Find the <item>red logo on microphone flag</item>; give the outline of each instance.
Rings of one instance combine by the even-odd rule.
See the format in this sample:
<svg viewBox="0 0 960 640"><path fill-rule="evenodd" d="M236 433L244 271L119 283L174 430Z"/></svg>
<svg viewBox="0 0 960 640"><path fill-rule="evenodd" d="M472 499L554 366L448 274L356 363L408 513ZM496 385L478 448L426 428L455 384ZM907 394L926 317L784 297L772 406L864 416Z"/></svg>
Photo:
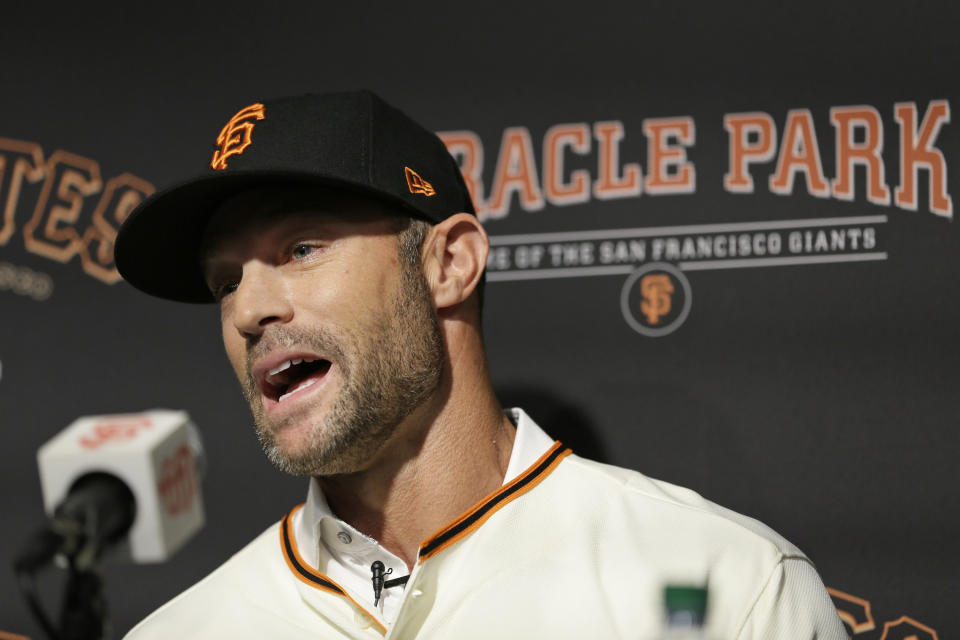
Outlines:
<svg viewBox="0 0 960 640"><path fill-rule="evenodd" d="M104 419L95 423L87 433L80 436L79 444L85 448L93 450L108 442L130 440L136 437L140 432L153 426L153 421L146 415L130 415L128 416L116 416Z"/></svg>
<svg viewBox="0 0 960 640"><path fill-rule="evenodd" d="M187 444L182 444L169 456L160 463L160 476L157 484L161 503L166 511L172 515L177 515L188 510L193 504L196 493L196 486L193 456Z"/></svg>

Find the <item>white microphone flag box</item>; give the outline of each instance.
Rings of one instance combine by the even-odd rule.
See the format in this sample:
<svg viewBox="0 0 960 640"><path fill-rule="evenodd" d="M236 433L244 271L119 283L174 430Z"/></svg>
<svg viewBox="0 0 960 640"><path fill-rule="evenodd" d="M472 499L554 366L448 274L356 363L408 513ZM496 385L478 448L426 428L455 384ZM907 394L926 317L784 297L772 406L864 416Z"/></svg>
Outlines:
<svg viewBox="0 0 960 640"><path fill-rule="evenodd" d="M80 477L91 472L107 472L124 481L134 494L136 502L136 517L125 544L119 545L119 554L140 563L165 561L204 525L204 512L199 485L199 465L202 453L198 432L185 411L156 409L140 413L81 417L38 449L38 459L45 511L51 515Z"/></svg>

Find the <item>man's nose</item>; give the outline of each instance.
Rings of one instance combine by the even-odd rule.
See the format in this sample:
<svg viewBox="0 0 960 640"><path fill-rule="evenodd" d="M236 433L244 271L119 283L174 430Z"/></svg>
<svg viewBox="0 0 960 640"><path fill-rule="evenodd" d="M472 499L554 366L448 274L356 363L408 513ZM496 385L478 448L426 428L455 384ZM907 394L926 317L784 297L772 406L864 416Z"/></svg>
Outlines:
<svg viewBox="0 0 960 640"><path fill-rule="evenodd" d="M242 276L233 295L234 325L242 336L249 338L261 335L269 324L276 323L287 323L293 318L293 308L286 287L276 268L258 261L251 261L243 265Z"/></svg>

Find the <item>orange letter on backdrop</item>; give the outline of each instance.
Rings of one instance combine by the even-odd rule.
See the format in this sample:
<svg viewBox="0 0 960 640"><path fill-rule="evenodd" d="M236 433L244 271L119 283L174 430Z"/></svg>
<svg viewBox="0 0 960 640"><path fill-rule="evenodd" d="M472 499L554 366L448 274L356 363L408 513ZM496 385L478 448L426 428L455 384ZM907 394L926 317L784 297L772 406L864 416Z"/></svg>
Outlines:
<svg viewBox="0 0 960 640"><path fill-rule="evenodd" d="M900 184L895 190L895 204L901 208L916 211L918 207L916 186L919 167L928 171L929 203L931 212L952 219L952 200L947 191L947 166L942 152L933 146L942 124L950 122L950 112L949 103L943 99L930 102L918 135L917 128L917 108L915 103L895 103L895 118L900 127Z"/></svg>
<svg viewBox="0 0 960 640"><path fill-rule="evenodd" d="M935 630L912 619L907 616L901 616L898 620L885 623L881 640L938 640L938 636Z"/></svg>
<svg viewBox="0 0 960 640"><path fill-rule="evenodd" d="M98 192L102 186L99 165L93 160L59 150L50 155L46 169L46 178L32 218L24 227L25 248L33 253L62 262L70 260L80 249L81 237L74 225L78 222L85 197ZM50 198L55 185L56 197Z"/></svg>
<svg viewBox="0 0 960 640"><path fill-rule="evenodd" d="M812 195L823 198L831 194L824 174L812 117L809 109L796 109L788 112L786 123L775 174L769 178L769 190L782 195L792 194L794 179L796 172L804 172L808 192Z"/></svg>
<svg viewBox="0 0 960 640"><path fill-rule="evenodd" d="M598 199L609 199L630 197L640 195L642 186L640 165L636 163L624 164L622 176L618 176L619 168L619 143L624 137L624 129L620 120L594 123L594 135L598 141L599 149L598 155L599 165L598 169L599 177L593 186L594 196Z"/></svg>
<svg viewBox="0 0 960 640"><path fill-rule="evenodd" d="M83 268L89 274L108 284L112 284L120 280L121 276L114 266L113 251L118 228L134 208L155 190L151 184L128 173L109 179L92 218L92 224L83 234L79 250ZM92 249L95 243L97 250Z"/></svg>
<svg viewBox="0 0 960 640"><path fill-rule="evenodd" d="M582 169L571 172L570 182L564 182L564 150L568 147L578 154L588 154L591 148L590 129L586 123L573 123L556 125L547 130L543 145L543 172L544 190L547 201L554 205L566 205L588 201L590 194L589 184L590 178L588 171Z"/></svg>
<svg viewBox="0 0 960 640"><path fill-rule="evenodd" d="M526 127L512 127L504 131L488 207L488 215L493 218L501 218L507 215L513 191L519 193L521 206L528 211L543 209L544 201L537 180L537 175L531 139L529 132Z"/></svg>
<svg viewBox="0 0 960 640"><path fill-rule="evenodd" d="M437 134L447 147L451 155L456 159L471 197L478 219L483 220L488 216L483 199L482 171L484 160L482 143L478 135L468 129L459 131L441 132Z"/></svg>
<svg viewBox="0 0 960 640"><path fill-rule="evenodd" d="M692 146L695 142L695 127L692 117L675 117L673 118L650 118L643 120L642 127L647 140L648 150L647 177L644 184L645 189L649 194L690 193L695 192L695 167L687 159L685 147ZM667 145L668 137L674 137L679 144ZM671 168L675 169L674 173L669 172Z"/></svg>
<svg viewBox="0 0 960 640"><path fill-rule="evenodd" d="M771 116L763 112L747 112L724 115L724 127L729 135L729 161L728 171L724 176L724 189L733 193L754 193L754 181L748 170L749 164L769 161L775 154L776 126ZM750 136L756 136L756 140L751 143Z"/></svg>
<svg viewBox="0 0 960 640"><path fill-rule="evenodd" d="M881 156L883 148L883 125L878 112L870 106L831 107L830 114L831 121L836 130L836 170L837 176L832 183L834 197L843 200L854 200L854 165L864 165L867 169L867 199L874 204L890 204L890 192L885 183L885 171ZM854 129L863 129L865 133L865 141L860 144L854 143Z"/></svg>
<svg viewBox="0 0 960 640"><path fill-rule="evenodd" d="M42 149L38 144L0 138L0 198L6 193L5 202L0 219L0 246L7 244L16 229L15 216L23 182L36 183L43 179L45 172L45 166Z"/></svg>
<svg viewBox="0 0 960 640"><path fill-rule="evenodd" d="M871 610L870 602L861 598L828 587L827 590L838 612L839 616L848 627L850 632L855 635L875 629L875 622Z"/></svg>

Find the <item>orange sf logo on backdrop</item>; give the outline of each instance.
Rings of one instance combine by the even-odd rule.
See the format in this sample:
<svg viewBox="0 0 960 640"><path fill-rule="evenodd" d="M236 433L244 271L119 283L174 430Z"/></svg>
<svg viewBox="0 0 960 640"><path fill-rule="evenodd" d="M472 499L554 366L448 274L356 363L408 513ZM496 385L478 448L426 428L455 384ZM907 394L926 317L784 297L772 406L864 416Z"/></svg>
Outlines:
<svg viewBox="0 0 960 640"><path fill-rule="evenodd" d="M674 287L668 275L659 273L657 274L649 274L643 277L640 283L642 299L641 309L650 325L658 325L661 318L671 311L671 296L674 291Z"/></svg>
<svg viewBox="0 0 960 640"><path fill-rule="evenodd" d="M641 334L650 337L660 337L672 333L684 322L690 311L692 304L692 291L688 280L682 271L671 263L653 262L644 265L632 272L625 281L621 294L621 310L628 325Z"/></svg>
<svg viewBox="0 0 960 640"><path fill-rule="evenodd" d="M264 105L260 103L255 103L242 109L233 116L222 129L216 140L220 148L214 152L211 163L211 167L216 170L223 170L227 168L226 159L231 156L242 154L247 147L252 143L252 134L255 124L252 120L263 120L265 116Z"/></svg>

